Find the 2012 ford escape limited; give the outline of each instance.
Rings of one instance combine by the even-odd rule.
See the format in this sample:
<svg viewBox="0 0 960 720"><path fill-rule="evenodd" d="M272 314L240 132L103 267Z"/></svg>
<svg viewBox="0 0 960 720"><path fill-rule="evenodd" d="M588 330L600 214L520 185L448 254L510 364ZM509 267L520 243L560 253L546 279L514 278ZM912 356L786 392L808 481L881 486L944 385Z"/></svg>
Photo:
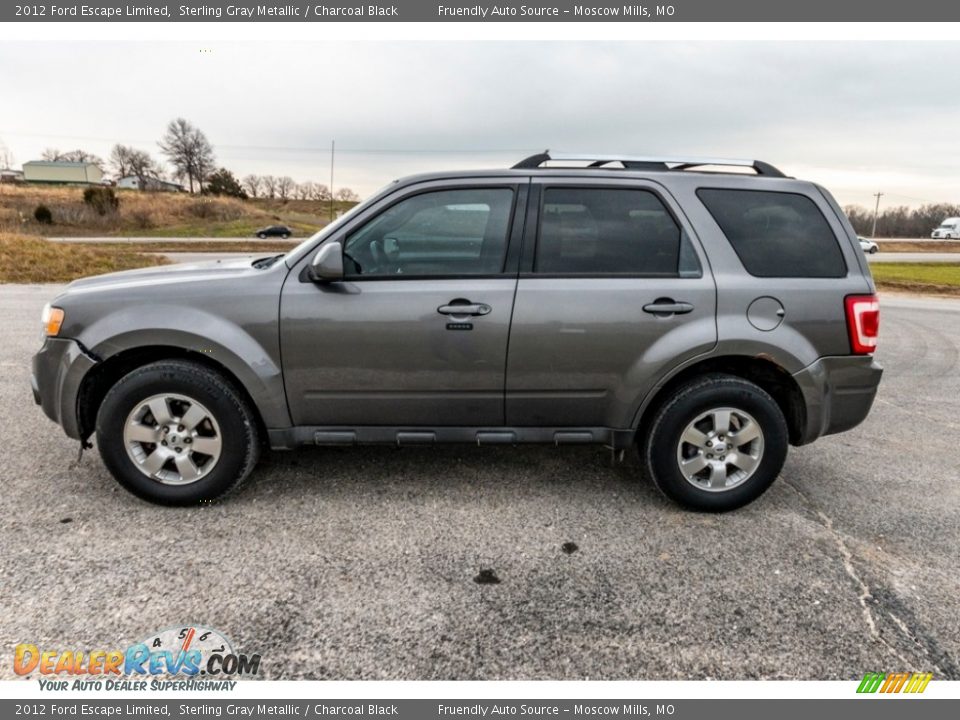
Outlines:
<svg viewBox="0 0 960 720"><path fill-rule="evenodd" d="M759 161L542 154L525 159L509 170L420 175L395 182L285 255L246 261L191 264L124 272L75 281L44 310L45 343L32 362L35 399L70 437L84 442L94 433L105 466L126 489L152 502L183 505L212 500L238 485L253 469L262 446L278 449L301 445L473 443L601 443L618 450L638 447L643 471L668 497L690 508L719 512L757 499L779 474L789 444L800 445L856 426L869 412L882 372L874 359L880 310L871 276L853 229L829 192Z"/></svg>

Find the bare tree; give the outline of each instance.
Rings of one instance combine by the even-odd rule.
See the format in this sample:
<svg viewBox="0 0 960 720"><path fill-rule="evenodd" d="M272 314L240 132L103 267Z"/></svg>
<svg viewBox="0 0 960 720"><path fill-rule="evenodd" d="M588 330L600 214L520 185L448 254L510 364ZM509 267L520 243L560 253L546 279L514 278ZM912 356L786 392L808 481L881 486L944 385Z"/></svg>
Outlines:
<svg viewBox="0 0 960 720"><path fill-rule="evenodd" d="M162 169L159 165L147 152L130 148L128 159L129 174L137 178L138 186L141 191L152 189L159 189L159 185L158 181L163 173Z"/></svg>
<svg viewBox="0 0 960 720"><path fill-rule="evenodd" d="M63 162L91 163L103 168L105 164L99 156L80 149L64 152L54 148L46 148L41 155L41 158L46 161Z"/></svg>
<svg viewBox="0 0 960 720"><path fill-rule="evenodd" d="M285 200L289 199L294 188L295 184L294 180L288 176L283 176L277 180L277 193L280 199Z"/></svg>
<svg viewBox="0 0 960 720"><path fill-rule="evenodd" d="M13 154L5 144L0 139L0 169L12 169L15 162Z"/></svg>
<svg viewBox="0 0 960 720"><path fill-rule="evenodd" d="M337 191L335 199L342 202L356 202L360 200L359 196L356 192L349 188L344 187Z"/></svg>
<svg viewBox="0 0 960 720"><path fill-rule="evenodd" d="M264 190L264 194L270 199L274 199L277 194L277 178L271 175L266 175L262 177L262 182Z"/></svg>
<svg viewBox="0 0 960 720"><path fill-rule="evenodd" d="M331 197L329 188L325 184L317 183L313 184L312 193L310 199L317 201L329 201Z"/></svg>
<svg viewBox="0 0 960 720"><path fill-rule="evenodd" d="M248 195L252 198L257 198L263 185L262 179L258 176L253 174L249 174L242 179L242 184Z"/></svg>
<svg viewBox="0 0 960 720"><path fill-rule="evenodd" d="M121 144L115 144L111 151L109 159L110 166L118 178L123 178L130 174L129 169L130 166L129 159L130 154L134 149Z"/></svg>
<svg viewBox="0 0 960 720"><path fill-rule="evenodd" d="M197 128L183 118L177 118L168 124L165 134L158 144L171 163L178 178L187 180L191 194L197 189L202 190L204 181L214 169L215 157L212 146L204 134Z"/></svg>
<svg viewBox="0 0 960 720"><path fill-rule="evenodd" d="M145 151L140 150L120 144L116 144L111 151L110 160L111 167L120 179L130 176L136 176L140 190L150 189L150 186L156 184L149 181L158 179L163 173L162 167Z"/></svg>
<svg viewBox="0 0 960 720"><path fill-rule="evenodd" d="M302 183L298 183L295 189L294 196L300 200L309 200L312 194L313 182L311 181L307 181Z"/></svg>

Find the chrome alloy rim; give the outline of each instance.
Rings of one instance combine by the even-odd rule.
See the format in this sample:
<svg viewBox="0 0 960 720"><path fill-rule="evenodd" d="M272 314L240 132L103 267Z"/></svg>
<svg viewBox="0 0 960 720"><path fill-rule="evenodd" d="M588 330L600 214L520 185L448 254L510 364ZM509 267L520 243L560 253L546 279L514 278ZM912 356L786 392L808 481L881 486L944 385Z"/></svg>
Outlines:
<svg viewBox="0 0 960 720"><path fill-rule="evenodd" d="M759 466L763 456L764 440L762 429L755 419L743 410L727 407L720 407L703 412L687 425L680 438L677 449L677 460L680 471L688 482L699 489L711 492L722 492L731 490L749 480Z"/></svg>
<svg viewBox="0 0 960 720"><path fill-rule="evenodd" d="M140 472L152 479L168 485L186 485L197 481L210 473L219 460L222 450L221 432L217 421L207 408L188 396L168 393L152 396L141 402L129 413L124 424L123 441L128 456Z"/></svg>

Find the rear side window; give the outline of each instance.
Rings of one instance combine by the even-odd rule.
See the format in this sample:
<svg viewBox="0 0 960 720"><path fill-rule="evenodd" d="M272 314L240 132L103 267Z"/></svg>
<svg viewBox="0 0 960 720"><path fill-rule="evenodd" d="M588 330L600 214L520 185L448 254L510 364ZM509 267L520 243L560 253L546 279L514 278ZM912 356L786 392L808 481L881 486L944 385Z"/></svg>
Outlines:
<svg viewBox="0 0 960 720"><path fill-rule="evenodd" d="M555 187L545 189L534 270L540 274L566 274L589 275L604 274L658 276L699 275L699 265L679 226L656 195L645 190L597 188Z"/></svg>
<svg viewBox="0 0 960 720"><path fill-rule="evenodd" d="M759 277L792 277L831 278L845 276L847 268L835 235L820 210L812 200L801 194L777 192L702 188L696 193L718 224L749 273Z"/></svg>

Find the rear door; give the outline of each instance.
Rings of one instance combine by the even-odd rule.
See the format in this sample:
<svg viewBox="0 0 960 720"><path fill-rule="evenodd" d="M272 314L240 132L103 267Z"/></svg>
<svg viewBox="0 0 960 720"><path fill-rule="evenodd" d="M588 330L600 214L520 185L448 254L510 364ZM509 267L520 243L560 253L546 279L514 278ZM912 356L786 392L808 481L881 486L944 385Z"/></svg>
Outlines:
<svg viewBox="0 0 960 720"><path fill-rule="evenodd" d="M504 421L504 387L507 340L517 278L517 248L526 194L527 184L494 178L476 182L443 182L405 188L383 200L375 210L334 238L343 244L345 277L341 282L319 284L308 281L296 266L282 291L281 324L284 377L293 421L295 425L442 426L501 426Z"/></svg>
<svg viewBox="0 0 960 720"><path fill-rule="evenodd" d="M716 343L716 288L705 257L673 199L657 183L605 179L539 177L531 185L531 216L528 221L511 331L506 382L506 420L509 425L629 428L641 399L670 368L711 349Z"/></svg>

